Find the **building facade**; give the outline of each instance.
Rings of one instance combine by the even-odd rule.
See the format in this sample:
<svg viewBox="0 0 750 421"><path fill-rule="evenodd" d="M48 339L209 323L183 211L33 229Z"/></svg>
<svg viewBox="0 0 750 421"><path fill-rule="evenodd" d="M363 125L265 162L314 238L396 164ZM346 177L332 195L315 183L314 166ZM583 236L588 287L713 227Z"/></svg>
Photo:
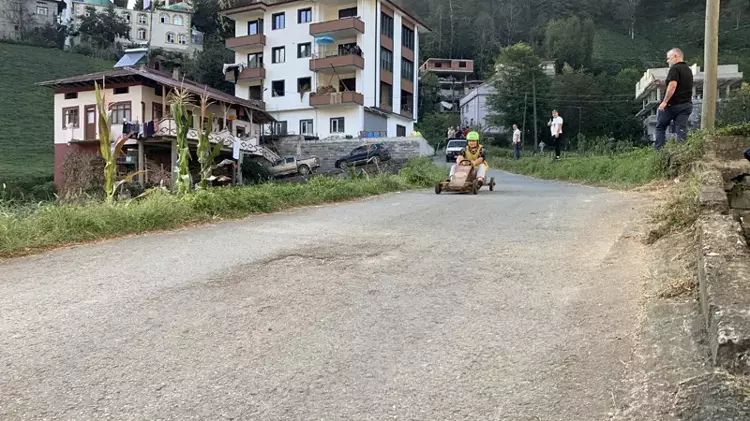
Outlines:
<svg viewBox="0 0 750 421"><path fill-rule="evenodd" d="M460 100L461 120L461 124L467 127L478 128L485 133L494 134L501 134L506 132L507 128L497 127L490 122L489 117L492 113L488 105L489 96L494 94L494 89L490 83L485 83L471 90L471 91Z"/></svg>
<svg viewBox="0 0 750 421"><path fill-rule="evenodd" d="M655 141L657 117L657 109L664 96L666 88L665 83L669 68L653 68L646 71L641 79L635 86L635 100L642 103L642 108L635 117L642 119L644 137L651 141ZM717 100L720 101L730 95L732 89L740 85L743 79L743 73L739 71L738 64L718 65L718 75ZM699 127L703 95L703 84L705 76L698 65L694 64L691 68L694 76L694 84L692 98L694 108L689 120L689 127Z"/></svg>
<svg viewBox="0 0 750 421"><path fill-rule="evenodd" d="M0 0L0 39L11 39L16 40L21 39L25 32L34 28L52 24L57 21L59 15L58 10L61 2L49 0Z"/></svg>
<svg viewBox="0 0 750 421"><path fill-rule="evenodd" d="M129 40L125 39L118 40L124 44L135 44L190 54L202 50L203 34L193 28L192 21L193 12L190 6L186 3L167 0L163 8L152 10L137 11L130 9L114 7L108 0L66 0L68 6L62 20L71 25L75 25L80 16L86 15L88 7L93 7L100 12L112 7L129 22L131 28ZM69 47L74 41L71 37L68 41Z"/></svg>
<svg viewBox="0 0 750 421"><path fill-rule="evenodd" d="M434 111L446 113L459 113L461 98L465 97L469 92L483 83L481 80L475 80L472 76L474 73L474 60L429 58L420 67L420 74L428 73L432 73L437 76L439 89L438 94L440 100L439 109Z"/></svg>
<svg viewBox="0 0 750 421"><path fill-rule="evenodd" d="M275 3L259 1L239 1L237 5L223 11L223 15L235 21L236 37L226 40L226 46L236 52L235 62L227 66L227 79L235 82L235 95L242 98L263 100L267 110L277 121L271 132L278 135L295 134L321 138L397 137L411 133L417 116L418 80L415 64L418 59L419 33L428 30L419 20L388 0L286 0Z"/></svg>

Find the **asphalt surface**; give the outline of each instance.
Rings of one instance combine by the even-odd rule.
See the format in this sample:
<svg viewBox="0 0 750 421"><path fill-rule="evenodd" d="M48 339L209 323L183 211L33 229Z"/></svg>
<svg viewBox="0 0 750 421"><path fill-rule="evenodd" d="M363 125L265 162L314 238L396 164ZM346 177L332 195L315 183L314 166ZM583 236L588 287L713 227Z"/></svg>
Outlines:
<svg viewBox="0 0 750 421"><path fill-rule="evenodd" d="M55 251L33 257L0 261L0 420L524 420L604 420L616 413L637 319L639 277L643 268L636 257L637 248L623 233L643 208L628 194L494 173L500 183L494 193L485 188L476 196L419 191L385 196L363 201L304 209L173 232L131 238Z"/></svg>

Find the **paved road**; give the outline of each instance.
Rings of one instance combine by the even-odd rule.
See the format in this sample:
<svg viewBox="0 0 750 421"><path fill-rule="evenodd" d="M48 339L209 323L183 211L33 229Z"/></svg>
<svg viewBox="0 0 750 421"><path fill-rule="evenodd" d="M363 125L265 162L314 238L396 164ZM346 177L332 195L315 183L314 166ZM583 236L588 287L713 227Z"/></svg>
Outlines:
<svg viewBox="0 0 750 421"><path fill-rule="evenodd" d="M5 420L439 420L604 420L615 410L632 345L630 335L637 323L638 286L641 269L635 244L622 235L641 208L626 194L499 174L499 191L472 196L413 192L350 203L299 210L175 232L126 239L0 262L0 419Z"/></svg>

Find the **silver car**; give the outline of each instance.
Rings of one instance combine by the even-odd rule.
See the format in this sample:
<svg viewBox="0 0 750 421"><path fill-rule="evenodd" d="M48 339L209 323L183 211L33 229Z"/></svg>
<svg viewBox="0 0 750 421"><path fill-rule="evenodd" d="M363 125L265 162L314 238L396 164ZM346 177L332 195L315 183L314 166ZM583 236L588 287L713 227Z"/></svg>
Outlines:
<svg viewBox="0 0 750 421"><path fill-rule="evenodd" d="M459 154L465 149L467 142L465 139L450 139L447 144L446 149L446 162L454 162Z"/></svg>

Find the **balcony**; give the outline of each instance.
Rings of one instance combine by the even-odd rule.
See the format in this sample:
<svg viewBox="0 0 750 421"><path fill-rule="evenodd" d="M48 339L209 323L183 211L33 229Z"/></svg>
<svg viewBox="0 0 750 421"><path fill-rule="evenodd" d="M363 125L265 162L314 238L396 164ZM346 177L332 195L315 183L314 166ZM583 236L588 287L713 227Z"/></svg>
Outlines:
<svg viewBox="0 0 750 421"><path fill-rule="evenodd" d="M363 21L355 17L344 18L311 24L309 29L310 35L318 37L321 36L334 36L339 39L348 38L353 38L360 34L364 34L365 26Z"/></svg>
<svg viewBox="0 0 750 421"><path fill-rule="evenodd" d="M320 94L312 93L310 94L309 105L316 108L343 105L364 105L364 96L359 93L351 91L347 91L343 92L339 92Z"/></svg>
<svg viewBox="0 0 750 421"><path fill-rule="evenodd" d="M234 72L228 71L226 75L226 81L238 84L252 84L252 82L259 82L266 78L266 71L264 67L256 67L252 68L246 68L238 74L236 83L234 77Z"/></svg>
<svg viewBox="0 0 750 421"><path fill-rule="evenodd" d="M238 37L230 38L226 40L225 44L227 48L232 50L236 52L241 52L253 49L261 48L266 45L266 36L263 34L256 34L254 35L250 35Z"/></svg>
<svg viewBox="0 0 750 421"><path fill-rule="evenodd" d="M311 58L309 67L311 71L320 72L331 71L349 73L355 72L357 69L364 70L364 59L362 56L355 54L334 54L330 55L324 54L317 55L319 56Z"/></svg>

